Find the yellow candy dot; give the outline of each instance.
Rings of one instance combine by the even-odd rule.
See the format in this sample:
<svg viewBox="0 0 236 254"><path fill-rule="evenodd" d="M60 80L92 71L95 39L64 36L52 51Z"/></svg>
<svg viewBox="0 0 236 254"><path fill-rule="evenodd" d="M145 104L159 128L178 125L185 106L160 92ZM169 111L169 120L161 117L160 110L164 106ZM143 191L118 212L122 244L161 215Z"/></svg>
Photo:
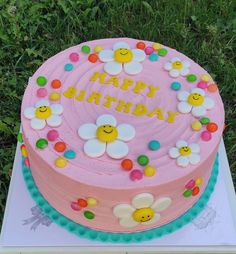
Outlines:
<svg viewBox="0 0 236 254"><path fill-rule="evenodd" d="M98 45L94 47L94 52L97 53L98 53L103 50L102 46Z"/></svg>
<svg viewBox="0 0 236 254"><path fill-rule="evenodd" d="M144 170L144 175L150 177L154 176L156 172L156 169L152 166L149 165L145 167Z"/></svg>
<svg viewBox="0 0 236 254"><path fill-rule="evenodd" d="M62 157L58 157L55 161L55 166L56 166L60 168L64 168L67 164L67 160Z"/></svg>
<svg viewBox="0 0 236 254"><path fill-rule="evenodd" d="M203 125L199 122L201 121L196 120L192 122L191 125L191 126L194 131L198 131L201 130L202 126Z"/></svg>
<svg viewBox="0 0 236 254"><path fill-rule="evenodd" d="M199 186L202 184L202 178L200 177L201 178L197 178L195 182L196 185Z"/></svg>
<svg viewBox="0 0 236 254"><path fill-rule="evenodd" d="M153 46L154 50L159 50L161 48L161 44L159 43L153 43L152 48Z"/></svg>
<svg viewBox="0 0 236 254"><path fill-rule="evenodd" d="M98 202L97 201L95 198L90 197L86 199L88 200L87 201L88 205L92 206L96 206Z"/></svg>
<svg viewBox="0 0 236 254"><path fill-rule="evenodd" d="M207 82L210 80L210 76L208 74L204 74L202 75L201 76L201 80Z"/></svg>
<svg viewBox="0 0 236 254"><path fill-rule="evenodd" d="M50 100L57 101L59 100L61 96L60 93L56 92L54 92L49 95Z"/></svg>
<svg viewBox="0 0 236 254"><path fill-rule="evenodd" d="M22 148L21 151L21 153L23 157L27 157L28 155L26 148Z"/></svg>

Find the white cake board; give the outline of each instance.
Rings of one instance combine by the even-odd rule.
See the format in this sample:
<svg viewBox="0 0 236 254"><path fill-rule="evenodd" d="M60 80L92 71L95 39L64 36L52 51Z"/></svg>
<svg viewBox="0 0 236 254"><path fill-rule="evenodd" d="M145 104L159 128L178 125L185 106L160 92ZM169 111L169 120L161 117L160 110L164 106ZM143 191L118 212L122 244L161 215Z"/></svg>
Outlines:
<svg viewBox="0 0 236 254"><path fill-rule="evenodd" d="M6 207L0 242L0 253L85 253L127 253L131 254L140 253L194 253L198 252L205 253L236 253L236 198L232 181L224 145L222 140L219 150L219 174L215 189L206 208L196 219L187 225L175 232L166 236L149 241L131 244L120 244L104 243L81 238L73 234L53 223L46 217L39 212L25 185L21 170L21 161L20 146L18 143L14 164L11 182Z"/></svg>

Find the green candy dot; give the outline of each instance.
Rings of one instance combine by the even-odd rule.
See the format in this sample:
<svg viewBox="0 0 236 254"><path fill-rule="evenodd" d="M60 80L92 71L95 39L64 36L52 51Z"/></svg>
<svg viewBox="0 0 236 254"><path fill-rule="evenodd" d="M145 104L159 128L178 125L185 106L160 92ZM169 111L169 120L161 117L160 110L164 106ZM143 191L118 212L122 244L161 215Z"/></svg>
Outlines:
<svg viewBox="0 0 236 254"><path fill-rule="evenodd" d="M187 81L190 82L195 82L197 79L196 75L192 74L190 74L186 76Z"/></svg>
<svg viewBox="0 0 236 254"><path fill-rule="evenodd" d="M192 191L193 190L190 189L186 190L183 194L184 197L190 197L192 195Z"/></svg>
<svg viewBox="0 0 236 254"><path fill-rule="evenodd" d="M47 79L43 76L39 76L36 81L39 86L45 86L47 82Z"/></svg>
<svg viewBox="0 0 236 254"><path fill-rule="evenodd" d="M93 212L89 211L85 211L84 214L85 218L89 219L90 220L94 219L95 216Z"/></svg>
<svg viewBox="0 0 236 254"><path fill-rule="evenodd" d="M161 56L166 56L168 52L167 49L163 48L162 48L158 50L158 55Z"/></svg>
<svg viewBox="0 0 236 254"><path fill-rule="evenodd" d="M205 125L209 123L210 121L211 120L207 117L201 117L203 118L199 118L201 119L199 120L201 124Z"/></svg>
<svg viewBox="0 0 236 254"><path fill-rule="evenodd" d="M22 133L18 133L17 138L18 142L23 143L23 137Z"/></svg>
<svg viewBox="0 0 236 254"><path fill-rule="evenodd" d="M36 147L40 149L43 149L47 147L48 145L48 141L46 139L42 138L41 138L37 140L36 143Z"/></svg>
<svg viewBox="0 0 236 254"><path fill-rule="evenodd" d="M87 45L83 45L81 49L81 51L84 53L88 53L86 54L90 53L90 47Z"/></svg>
<svg viewBox="0 0 236 254"><path fill-rule="evenodd" d="M148 164L149 162L149 158L145 155L140 155L139 157L138 155L137 161L140 165L144 166Z"/></svg>

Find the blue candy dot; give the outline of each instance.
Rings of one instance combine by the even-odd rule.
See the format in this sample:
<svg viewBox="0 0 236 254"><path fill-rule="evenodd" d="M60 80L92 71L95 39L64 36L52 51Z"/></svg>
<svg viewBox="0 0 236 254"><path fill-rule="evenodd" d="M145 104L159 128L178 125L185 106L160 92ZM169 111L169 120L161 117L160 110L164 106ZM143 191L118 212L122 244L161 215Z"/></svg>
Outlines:
<svg viewBox="0 0 236 254"><path fill-rule="evenodd" d="M69 63L67 64L65 64L64 69L66 71L71 71L73 68L73 64Z"/></svg>
<svg viewBox="0 0 236 254"><path fill-rule="evenodd" d="M160 142L156 140L153 140L149 142L148 145L149 149L155 151L153 150L158 150L160 147Z"/></svg>
<svg viewBox="0 0 236 254"><path fill-rule="evenodd" d="M171 85L171 89L177 91L178 89L179 91L181 87L181 83L177 82L172 82Z"/></svg>
<svg viewBox="0 0 236 254"><path fill-rule="evenodd" d="M68 159L74 159L76 157L76 153L72 150L66 150L64 153L64 157Z"/></svg>
<svg viewBox="0 0 236 254"><path fill-rule="evenodd" d="M149 60L153 61L157 61L158 59L158 55L155 53L153 53L149 55Z"/></svg>

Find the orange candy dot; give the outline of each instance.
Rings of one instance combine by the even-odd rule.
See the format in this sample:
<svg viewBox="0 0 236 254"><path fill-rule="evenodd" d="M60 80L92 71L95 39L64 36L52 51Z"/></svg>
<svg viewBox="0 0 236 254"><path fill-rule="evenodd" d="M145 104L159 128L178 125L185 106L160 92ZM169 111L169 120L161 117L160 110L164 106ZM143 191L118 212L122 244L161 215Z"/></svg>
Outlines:
<svg viewBox="0 0 236 254"><path fill-rule="evenodd" d="M21 153L23 157L27 157L28 155L26 148L26 147L23 143L21 146Z"/></svg>
<svg viewBox="0 0 236 254"><path fill-rule="evenodd" d="M97 54L90 54L88 58L89 61L93 63L95 63L98 59L98 58Z"/></svg>
<svg viewBox="0 0 236 254"><path fill-rule="evenodd" d="M122 168L127 171L130 171L133 167L133 162L129 159L124 159L121 163Z"/></svg>
<svg viewBox="0 0 236 254"><path fill-rule="evenodd" d="M52 88L57 89L61 87L61 81L56 79L52 81L51 84Z"/></svg>
<svg viewBox="0 0 236 254"><path fill-rule="evenodd" d="M66 144L63 142L57 142L56 144L55 142L54 148L57 152L61 152L65 151L66 148Z"/></svg>
<svg viewBox="0 0 236 254"><path fill-rule="evenodd" d="M218 125L216 123L212 122L211 122L207 124L206 129L210 132L214 132L218 130Z"/></svg>
<svg viewBox="0 0 236 254"><path fill-rule="evenodd" d="M214 83L210 84L209 84L207 88L209 92L216 92L218 89L217 85Z"/></svg>
<svg viewBox="0 0 236 254"><path fill-rule="evenodd" d="M87 205L88 205L86 200L84 199L78 199L78 201L77 202L80 207L87 207Z"/></svg>
<svg viewBox="0 0 236 254"><path fill-rule="evenodd" d="M198 188L197 186L193 188L192 192L192 196L196 196L199 192L200 191L199 186Z"/></svg>
<svg viewBox="0 0 236 254"><path fill-rule="evenodd" d="M137 48L142 50L145 49L146 46L144 42L138 42L136 45Z"/></svg>

